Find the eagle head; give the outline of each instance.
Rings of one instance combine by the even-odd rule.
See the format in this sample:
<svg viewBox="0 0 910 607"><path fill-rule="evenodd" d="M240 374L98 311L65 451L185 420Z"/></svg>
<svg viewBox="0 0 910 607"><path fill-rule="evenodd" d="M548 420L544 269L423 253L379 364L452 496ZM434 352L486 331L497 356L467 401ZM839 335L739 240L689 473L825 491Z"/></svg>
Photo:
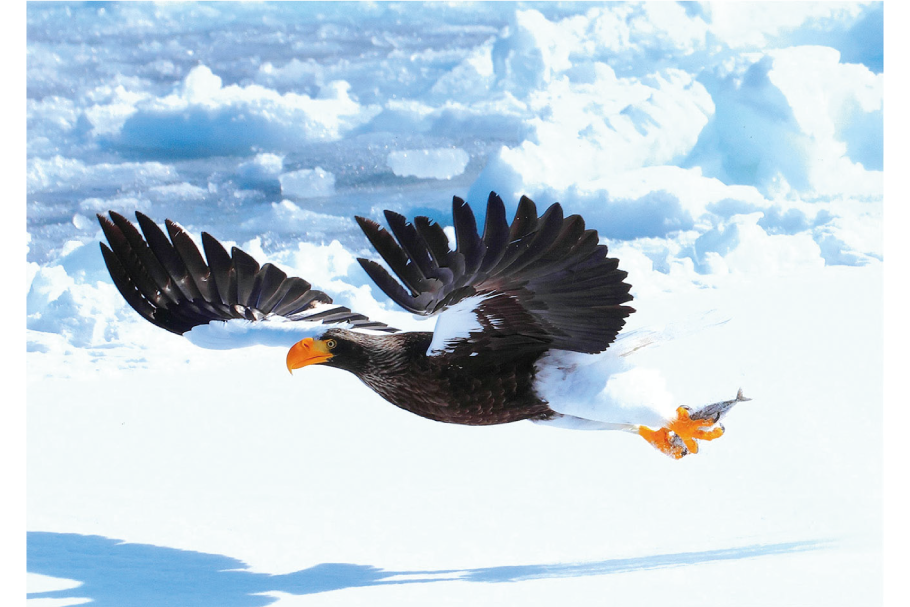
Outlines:
<svg viewBox="0 0 910 607"><path fill-rule="evenodd" d="M290 373L296 369L315 364L323 364L356 373L364 368L370 360L368 344L364 344L364 338L371 337L342 329L335 328L327 331L315 338L309 337L303 339L294 344L289 350L286 359L287 367Z"/></svg>

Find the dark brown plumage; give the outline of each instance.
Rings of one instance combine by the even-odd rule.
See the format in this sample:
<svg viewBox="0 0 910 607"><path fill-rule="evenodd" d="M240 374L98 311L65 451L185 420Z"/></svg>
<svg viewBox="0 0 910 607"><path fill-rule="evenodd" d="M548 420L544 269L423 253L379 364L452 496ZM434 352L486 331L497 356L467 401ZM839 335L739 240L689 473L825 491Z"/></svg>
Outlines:
<svg viewBox="0 0 910 607"><path fill-rule="evenodd" d="M486 358L479 363L459 360L457 355L426 356L427 349L432 339L432 332L411 332L388 335L365 335L339 329L329 329L320 339L336 339L335 356L324 364L351 372L385 400L409 412L437 421L469 425L490 425L530 419L549 419L555 414L535 393L533 388L534 364L540 355L530 354L502 359Z"/></svg>
<svg viewBox="0 0 910 607"><path fill-rule="evenodd" d="M534 202L523 196L511 225L506 221L503 200L491 192L482 236L469 206L457 196L452 203L457 246L452 250L441 226L422 216L409 223L397 213L385 212L391 233L369 219L356 218L366 235L398 280L376 261L359 259L364 270L391 299L415 315L441 315L435 332L403 333L332 303L331 297L299 278L291 278L271 264L262 265L236 247L229 253L209 234L202 235L205 260L180 225L166 221L169 238L146 216L136 213L142 233L117 213L98 217L111 248L100 246L114 282L128 303L147 320L178 335L219 320L246 319L257 325L280 316L308 327L346 323L346 329L325 327L315 340L301 340L298 366L321 363L349 371L390 403L424 417L453 424L486 425L557 416L534 390L535 364L550 349L589 353L601 352L611 344L633 309L623 304L632 299L625 274L579 215L565 216L557 203L538 216ZM386 333L364 333L363 328Z"/></svg>

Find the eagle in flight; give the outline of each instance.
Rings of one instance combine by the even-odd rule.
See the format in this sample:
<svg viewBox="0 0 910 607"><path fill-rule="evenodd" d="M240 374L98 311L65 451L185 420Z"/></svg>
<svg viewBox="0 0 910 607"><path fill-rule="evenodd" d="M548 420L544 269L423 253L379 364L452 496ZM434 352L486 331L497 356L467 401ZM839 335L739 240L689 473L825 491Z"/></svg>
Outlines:
<svg viewBox="0 0 910 607"><path fill-rule="evenodd" d="M571 428L622 430L637 433L660 451L676 459L698 451L698 440L714 440L724 432L719 420L742 396L693 410L687 407L625 406L608 384L611 378L602 365L591 364L609 348L633 311L627 274L578 214L565 217L558 202L539 215L534 201L522 196L512 223L508 223L502 198L491 192L481 236L472 209L459 197L453 198L454 251L442 227L426 217L415 217L411 224L401 214L385 211L389 231L370 219L355 219L397 280L377 261L357 259L368 275L391 300L414 315L438 317L433 332L402 332L337 304L302 278L290 277L270 262L263 265L235 246L229 254L215 238L202 232L203 256L186 231L172 220L165 220L167 234L146 215L136 212L139 228L117 212L97 216L110 247L101 242L101 252L114 283L130 306L148 321L204 347L221 349L260 344L287 347L286 365L290 371L317 363L351 372L384 399L405 410L436 421L469 425L491 425L525 420ZM591 375L603 390L574 390L579 384L590 385ZM573 401L586 399L587 408L572 407Z"/></svg>

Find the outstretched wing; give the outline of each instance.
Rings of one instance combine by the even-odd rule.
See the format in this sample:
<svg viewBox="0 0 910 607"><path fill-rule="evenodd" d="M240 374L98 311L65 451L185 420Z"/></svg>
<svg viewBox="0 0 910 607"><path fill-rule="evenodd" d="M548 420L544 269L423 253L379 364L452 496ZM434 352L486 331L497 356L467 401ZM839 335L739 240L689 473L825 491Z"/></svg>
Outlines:
<svg viewBox="0 0 910 607"><path fill-rule="evenodd" d="M626 272L618 269L618 259L607 257L608 247L601 245L596 231L587 229L580 215L565 217L559 204L553 204L539 217L534 202L523 196L511 225L507 223L503 201L493 192L488 200L483 236L478 234L474 214L465 202L456 196L452 202L456 244L453 252L441 227L425 217L416 217L412 224L396 213L385 211L391 234L372 220L357 217L360 227L399 280L395 280L378 262L362 259L358 260L367 273L390 298L410 312L426 316L441 313L429 353L444 351L471 357L489 350L509 354L553 348L588 353L601 352L611 344L634 309L621 304L632 300Z"/></svg>
<svg viewBox="0 0 910 607"><path fill-rule="evenodd" d="M99 214L98 219L110 246L100 243L102 254L113 281L127 302L142 316L154 324L174 333L182 334L199 325L235 319L258 321L278 317L294 321L311 321L325 323L348 323L354 327L392 332L396 330L333 303L330 297L301 278L290 276L269 262L261 266L253 257L235 247L228 253L220 243L206 232L201 233L205 259L186 231L174 221L165 220L168 236L144 214L136 212L141 232L123 216L112 211L109 218Z"/></svg>

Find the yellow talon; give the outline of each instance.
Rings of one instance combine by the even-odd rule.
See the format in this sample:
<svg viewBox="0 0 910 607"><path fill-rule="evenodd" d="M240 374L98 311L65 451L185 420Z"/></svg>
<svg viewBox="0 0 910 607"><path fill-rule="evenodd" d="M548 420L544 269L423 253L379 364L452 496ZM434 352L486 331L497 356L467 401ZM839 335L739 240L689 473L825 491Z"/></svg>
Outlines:
<svg viewBox="0 0 910 607"><path fill-rule="evenodd" d="M666 427L653 430L645 426L638 427L638 433L660 451L676 459L680 459L690 453L698 453L698 444L695 439L712 441L724 433L724 428L711 419L691 419L689 410L685 407L678 407L677 412L677 418L669 423Z"/></svg>

